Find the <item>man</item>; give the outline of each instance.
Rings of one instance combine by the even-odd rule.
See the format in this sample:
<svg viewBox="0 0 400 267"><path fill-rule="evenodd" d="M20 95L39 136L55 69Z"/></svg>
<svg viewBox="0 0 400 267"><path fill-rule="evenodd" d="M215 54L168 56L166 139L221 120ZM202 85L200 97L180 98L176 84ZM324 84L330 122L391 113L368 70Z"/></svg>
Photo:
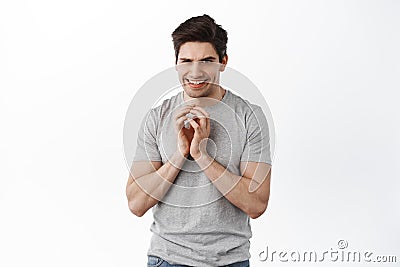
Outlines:
<svg viewBox="0 0 400 267"><path fill-rule="evenodd" d="M126 189L129 207L132 213L140 217L153 207L154 223L150 226L153 234L148 252L148 266L229 266L236 267L249 266L249 240L252 235L249 218L256 218L263 214L267 207L270 191L271 164L268 125L262 110L259 106L252 104L219 85L220 72L224 70L228 60L226 52L227 32L208 15L190 18L180 25L172 34L176 59L176 68L183 91L165 101L159 106L150 110L147 117L143 121L138 136L137 148Z"/></svg>

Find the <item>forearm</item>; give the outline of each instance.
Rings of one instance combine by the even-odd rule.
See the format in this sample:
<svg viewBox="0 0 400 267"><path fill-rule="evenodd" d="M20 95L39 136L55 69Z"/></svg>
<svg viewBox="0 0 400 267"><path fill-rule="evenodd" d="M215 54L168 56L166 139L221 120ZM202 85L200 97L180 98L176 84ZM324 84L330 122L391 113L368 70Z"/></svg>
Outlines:
<svg viewBox="0 0 400 267"><path fill-rule="evenodd" d="M223 166L215 160L205 153L199 158L196 161L199 166L214 185L224 196L229 201L234 205L242 210L252 218L258 218L266 209L269 196L269 191L261 197L259 193L255 192L255 190L250 190L250 188L258 188L259 183L252 179L247 177L236 175L230 172Z"/></svg>
<svg viewBox="0 0 400 267"><path fill-rule="evenodd" d="M136 215L141 216L147 212L147 211L161 200L167 192L180 171L183 164L184 164L185 159L178 151L173 154L171 158L157 170L148 174L138 177L131 176L133 180L127 189L127 196L130 210Z"/></svg>

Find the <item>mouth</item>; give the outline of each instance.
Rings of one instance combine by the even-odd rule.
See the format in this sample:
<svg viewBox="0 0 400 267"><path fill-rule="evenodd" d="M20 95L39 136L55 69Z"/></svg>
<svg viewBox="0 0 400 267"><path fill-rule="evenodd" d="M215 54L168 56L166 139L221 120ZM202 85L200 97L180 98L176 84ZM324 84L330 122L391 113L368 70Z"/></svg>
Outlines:
<svg viewBox="0 0 400 267"><path fill-rule="evenodd" d="M197 89L201 88L207 84L206 80L194 80L186 79L187 83L189 86L190 87L194 89Z"/></svg>

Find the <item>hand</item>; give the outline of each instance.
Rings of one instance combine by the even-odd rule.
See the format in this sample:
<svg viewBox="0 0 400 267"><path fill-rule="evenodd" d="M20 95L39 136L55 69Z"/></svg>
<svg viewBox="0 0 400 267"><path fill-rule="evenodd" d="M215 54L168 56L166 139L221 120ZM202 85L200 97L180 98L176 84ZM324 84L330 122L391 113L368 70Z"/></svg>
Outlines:
<svg viewBox="0 0 400 267"><path fill-rule="evenodd" d="M177 135L177 148L180 152L182 156L187 157L190 151L190 145L194 135L194 130L191 126L188 130L184 126L184 121L187 119L186 114L191 112L189 111L194 107L193 103L192 105L185 105L180 108L176 111L174 115L175 123L175 128Z"/></svg>
<svg viewBox="0 0 400 267"><path fill-rule="evenodd" d="M199 159L202 155L207 153L206 149L207 145L207 140L210 134L210 117L208 113L202 108L198 106L194 106L189 112L197 116L197 118L189 120L190 124L194 130L194 135L191 141L190 146L190 153L194 160Z"/></svg>

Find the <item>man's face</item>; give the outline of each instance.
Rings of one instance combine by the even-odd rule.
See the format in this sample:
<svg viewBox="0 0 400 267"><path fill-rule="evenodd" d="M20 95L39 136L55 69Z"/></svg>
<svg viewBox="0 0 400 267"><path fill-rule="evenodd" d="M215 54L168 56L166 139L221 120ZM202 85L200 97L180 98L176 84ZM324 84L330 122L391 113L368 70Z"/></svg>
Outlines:
<svg viewBox="0 0 400 267"><path fill-rule="evenodd" d="M219 58L217 53L211 44L207 42L185 42L180 48L178 56L176 69L178 70L179 79L186 94L191 98L206 97L212 97L216 94L219 87L219 80L220 72L224 70L224 67L227 61L227 56L223 58L222 63L219 63Z"/></svg>

